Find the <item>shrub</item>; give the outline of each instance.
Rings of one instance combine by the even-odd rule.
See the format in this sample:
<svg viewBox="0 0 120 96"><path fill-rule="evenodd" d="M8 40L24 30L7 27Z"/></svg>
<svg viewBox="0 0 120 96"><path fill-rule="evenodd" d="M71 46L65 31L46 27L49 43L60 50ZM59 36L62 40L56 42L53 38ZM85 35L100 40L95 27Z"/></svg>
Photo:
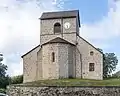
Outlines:
<svg viewBox="0 0 120 96"><path fill-rule="evenodd" d="M6 89L4 89L0 88L0 93L6 93Z"/></svg>

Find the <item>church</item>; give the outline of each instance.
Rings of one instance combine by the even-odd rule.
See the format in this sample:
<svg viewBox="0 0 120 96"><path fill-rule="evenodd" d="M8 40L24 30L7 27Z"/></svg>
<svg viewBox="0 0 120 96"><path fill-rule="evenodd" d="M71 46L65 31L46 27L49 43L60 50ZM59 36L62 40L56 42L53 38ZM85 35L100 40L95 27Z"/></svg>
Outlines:
<svg viewBox="0 0 120 96"><path fill-rule="evenodd" d="M56 79L71 78L90 79L102 80L103 78L103 54L95 47L83 38L81 37L79 33L80 33L79 28L81 27L80 23L79 10L72 10L68 11L50 12L47 12L43 13L39 19L40 19L40 44L22 56L23 60L23 82L30 82L40 80L47 80Z"/></svg>

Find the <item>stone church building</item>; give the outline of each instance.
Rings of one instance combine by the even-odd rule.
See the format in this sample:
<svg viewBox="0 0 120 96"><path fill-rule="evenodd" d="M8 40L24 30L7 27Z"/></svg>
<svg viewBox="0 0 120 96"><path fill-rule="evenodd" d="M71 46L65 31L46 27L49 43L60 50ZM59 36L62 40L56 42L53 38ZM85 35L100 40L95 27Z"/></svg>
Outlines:
<svg viewBox="0 0 120 96"><path fill-rule="evenodd" d="M50 12L43 13L41 17L40 18L40 45L39 45L31 50L29 52L22 56L23 60L23 70L24 82L30 82L38 80L52 79L69 78L74 78L93 79L102 80L103 78L103 54L91 44L80 36L79 33L80 23L79 12L78 10L75 10L71 11Z"/></svg>

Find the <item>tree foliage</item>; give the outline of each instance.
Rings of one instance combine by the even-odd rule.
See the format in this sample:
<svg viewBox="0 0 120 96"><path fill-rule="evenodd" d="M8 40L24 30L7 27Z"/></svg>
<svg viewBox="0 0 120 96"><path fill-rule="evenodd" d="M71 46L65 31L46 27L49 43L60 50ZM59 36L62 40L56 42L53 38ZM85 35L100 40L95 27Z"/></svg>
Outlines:
<svg viewBox="0 0 120 96"><path fill-rule="evenodd" d="M111 74L114 70L115 72L116 67L118 63L118 61L117 56L113 53L104 53L103 52L102 49L97 49L103 53L103 72L103 77L106 78L112 75Z"/></svg>
<svg viewBox="0 0 120 96"><path fill-rule="evenodd" d="M3 59L3 55L1 53L0 55L0 77L5 77L6 73L7 67L6 65L2 64Z"/></svg>
<svg viewBox="0 0 120 96"><path fill-rule="evenodd" d="M11 77L11 84L18 84L23 83L23 75L19 75L17 76Z"/></svg>
<svg viewBox="0 0 120 96"><path fill-rule="evenodd" d="M113 53L106 53L105 52L104 57L103 61L104 60L103 62L104 66L103 75L105 78L110 76L113 71L115 71L116 67L118 63L118 61L117 56Z"/></svg>
<svg viewBox="0 0 120 96"><path fill-rule="evenodd" d="M0 88L6 88L6 85L10 84L9 83L9 76L7 74L6 76L7 66L2 63L3 59L3 55L1 53L0 55Z"/></svg>
<svg viewBox="0 0 120 96"><path fill-rule="evenodd" d="M6 93L6 89L0 88L0 93Z"/></svg>
<svg viewBox="0 0 120 96"><path fill-rule="evenodd" d="M3 54L0 54L0 89L3 88L1 89L5 89L7 85L11 84L10 83L14 84L18 84L23 82L23 75L21 75L15 76L10 78L6 73L8 67L2 63L3 59Z"/></svg>
<svg viewBox="0 0 120 96"><path fill-rule="evenodd" d="M9 76L6 76L4 77L0 77L0 88L6 88L7 84L8 86L9 84L10 79Z"/></svg>
<svg viewBox="0 0 120 96"><path fill-rule="evenodd" d="M7 66L3 64L0 62L0 77L5 77L7 69Z"/></svg>

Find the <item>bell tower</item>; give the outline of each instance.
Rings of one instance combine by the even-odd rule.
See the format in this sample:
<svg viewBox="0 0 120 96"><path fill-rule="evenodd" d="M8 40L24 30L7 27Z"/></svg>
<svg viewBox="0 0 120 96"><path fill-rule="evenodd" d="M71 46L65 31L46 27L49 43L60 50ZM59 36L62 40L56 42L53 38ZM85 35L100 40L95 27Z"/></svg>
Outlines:
<svg viewBox="0 0 120 96"><path fill-rule="evenodd" d="M43 13L40 19L40 43L41 45L48 42L49 41L58 37L59 37L73 44L76 44L76 36L79 35L79 29L80 25L79 12L78 10L75 10L71 11L65 11L53 12L49 12Z"/></svg>

